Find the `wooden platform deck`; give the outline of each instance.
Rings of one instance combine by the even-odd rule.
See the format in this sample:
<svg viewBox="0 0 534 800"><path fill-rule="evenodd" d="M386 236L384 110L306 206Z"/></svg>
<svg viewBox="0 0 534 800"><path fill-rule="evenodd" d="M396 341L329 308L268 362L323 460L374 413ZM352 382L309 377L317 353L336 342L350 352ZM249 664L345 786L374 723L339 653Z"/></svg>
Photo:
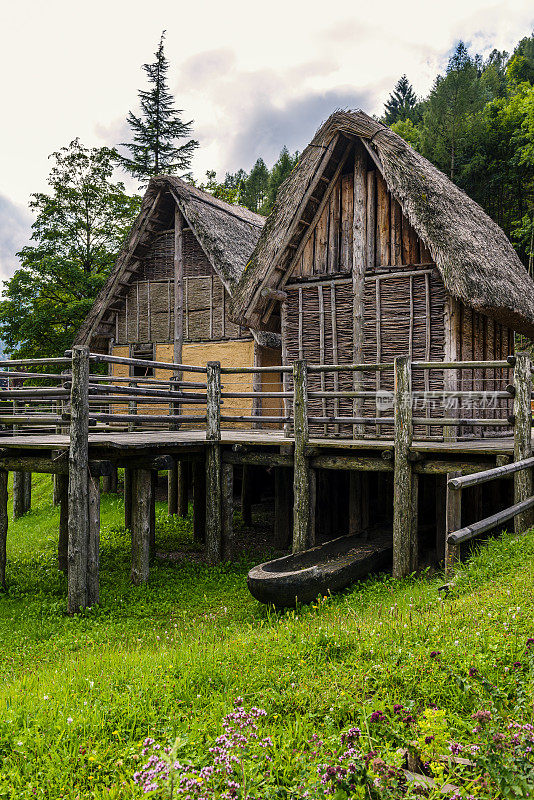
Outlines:
<svg viewBox="0 0 534 800"><path fill-rule="evenodd" d="M113 451L128 451L149 450L158 454L178 452L183 449L202 448L206 442L205 430L183 430L185 431L123 432L89 433L89 450L109 451L109 457L113 458ZM514 444L513 437L505 437L446 442L433 440L413 440L411 450L422 454L487 456L512 455ZM282 431L221 430L221 445L239 445L255 447L291 446L295 443L293 437L286 437ZM46 435L19 435L0 437L0 449L42 451L69 450L69 435L50 434ZM310 448L357 451L394 451L394 441L390 439L310 438L308 444Z"/></svg>

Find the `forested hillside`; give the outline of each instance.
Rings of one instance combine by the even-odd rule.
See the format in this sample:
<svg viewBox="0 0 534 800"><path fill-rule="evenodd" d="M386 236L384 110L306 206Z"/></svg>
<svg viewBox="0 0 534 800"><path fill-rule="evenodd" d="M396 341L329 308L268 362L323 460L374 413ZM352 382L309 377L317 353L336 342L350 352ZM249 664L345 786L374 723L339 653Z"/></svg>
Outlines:
<svg viewBox="0 0 534 800"><path fill-rule="evenodd" d="M532 270L534 194L534 37L521 39L512 54L494 49L486 59L470 53L462 41L458 44L444 74L437 76L428 97L418 98L406 74L400 78L386 102L382 119L478 202L511 238L523 262ZM278 187L297 161L285 148L271 172L260 157L249 173L242 169L226 176L222 183L217 183L214 173L210 173L205 188L231 202L237 202L259 213L270 213Z"/></svg>

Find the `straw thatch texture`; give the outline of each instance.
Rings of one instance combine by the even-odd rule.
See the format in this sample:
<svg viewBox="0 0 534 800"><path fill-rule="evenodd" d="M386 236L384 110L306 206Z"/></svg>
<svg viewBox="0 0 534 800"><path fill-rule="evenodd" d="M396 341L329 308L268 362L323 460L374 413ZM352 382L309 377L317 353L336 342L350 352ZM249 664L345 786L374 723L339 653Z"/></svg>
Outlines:
<svg viewBox="0 0 534 800"><path fill-rule="evenodd" d="M287 232L301 208L303 197L324 167L328 148L337 137L345 142L352 137L360 137L374 153L389 188L417 233L427 246L449 292L467 305L530 337L534 337L534 284L502 230L485 213L483 209L395 133L361 111L338 111L321 127L311 143L304 151L298 165L280 189L277 201L239 284L233 294L233 312L242 322L258 318L258 314L265 306L259 295L259 289L267 277L272 287L281 273L273 273L273 266L283 264L287 245Z"/></svg>

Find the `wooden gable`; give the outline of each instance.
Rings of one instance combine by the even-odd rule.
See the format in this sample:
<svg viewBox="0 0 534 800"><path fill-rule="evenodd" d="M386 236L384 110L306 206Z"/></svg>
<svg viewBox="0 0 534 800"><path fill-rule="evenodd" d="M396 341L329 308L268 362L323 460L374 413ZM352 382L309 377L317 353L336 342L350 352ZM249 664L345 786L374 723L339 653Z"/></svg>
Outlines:
<svg viewBox="0 0 534 800"><path fill-rule="evenodd" d="M291 280L351 272L353 263L354 185L354 151L346 159L342 172L328 189L328 197L302 236L297 256L289 268L287 277ZM428 249L418 236L403 213L399 204L391 195L379 170L365 152L365 158L358 158L358 167L363 173L358 177L366 188L365 219L366 247L365 257L367 269L392 266L430 264L432 259ZM356 141L353 147L363 150L363 145Z"/></svg>

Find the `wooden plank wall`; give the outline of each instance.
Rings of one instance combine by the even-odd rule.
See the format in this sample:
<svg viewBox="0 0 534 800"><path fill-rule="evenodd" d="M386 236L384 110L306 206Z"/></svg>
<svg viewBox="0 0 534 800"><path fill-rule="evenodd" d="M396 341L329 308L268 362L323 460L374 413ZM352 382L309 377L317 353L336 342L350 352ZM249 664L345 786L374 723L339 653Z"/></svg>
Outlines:
<svg viewBox="0 0 534 800"><path fill-rule="evenodd" d="M367 268L409 265L432 264L431 254L402 213L400 206L392 197L384 180L375 168L365 173L366 196ZM352 266L352 229L354 194L354 179L352 171L339 178L292 274L292 278L303 278L329 274L350 273Z"/></svg>

